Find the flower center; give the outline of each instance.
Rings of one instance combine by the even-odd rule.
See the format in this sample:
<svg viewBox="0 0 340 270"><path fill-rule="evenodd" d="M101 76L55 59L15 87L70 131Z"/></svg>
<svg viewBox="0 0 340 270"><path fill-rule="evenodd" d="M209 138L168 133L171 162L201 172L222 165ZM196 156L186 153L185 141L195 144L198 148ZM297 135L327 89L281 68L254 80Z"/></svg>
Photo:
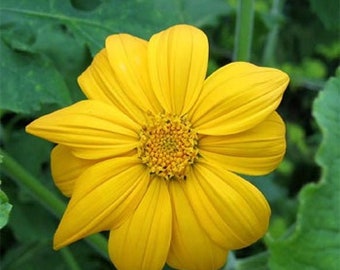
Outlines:
<svg viewBox="0 0 340 270"><path fill-rule="evenodd" d="M151 174L157 175L167 180L186 180L186 170L189 165L194 163L197 158L198 152L197 143L198 145L198 137L196 132L191 128L191 124L186 118L171 114L164 114L163 113L156 115L150 115L147 124L143 126L140 132L140 145L138 149L139 157L149 168Z"/></svg>

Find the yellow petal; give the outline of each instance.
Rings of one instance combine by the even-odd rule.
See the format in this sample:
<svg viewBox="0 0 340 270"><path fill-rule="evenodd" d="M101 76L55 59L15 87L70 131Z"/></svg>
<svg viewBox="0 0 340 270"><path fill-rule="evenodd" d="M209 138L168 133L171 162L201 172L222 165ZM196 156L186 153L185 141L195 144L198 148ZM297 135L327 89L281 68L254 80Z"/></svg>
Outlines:
<svg viewBox="0 0 340 270"><path fill-rule="evenodd" d="M207 163L211 163L211 160L220 164L220 166L232 171L239 173L251 175L261 175L269 173L276 168L281 161L284 155L286 146L285 139L285 126L280 116L275 112L274 112L260 124L246 131L234 135L218 136L205 136L201 138L199 143L200 151L200 155L204 157Z"/></svg>
<svg viewBox="0 0 340 270"><path fill-rule="evenodd" d="M76 180L80 175L82 173L89 167L96 163L94 162L96 161L80 159L73 155L68 147L62 145L58 145L54 147L51 153L51 171L54 181L56 185L59 189L65 196L70 197L73 191L74 184Z"/></svg>
<svg viewBox="0 0 340 270"><path fill-rule="evenodd" d="M111 35L106 40L106 47L108 59L110 63L115 77L121 89L123 89L128 98L138 107L139 107L144 111L150 111L154 113L161 111L161 107L153 92L151 86L148 69L147 58L147 42L143 40L127 34Z"/></svg>
<svg viewBox="0 0 340 270"><path fill-rule="evenodd" d="M171 233L171 208L170 199L167 187L166 182L161 179L155 178L151 182L149 187L138 207L132 216L121 226L117 229L111 231L109 241L109 254L116 267L121 270L128 270L132 269L145 270L161 270L165 263L170 245Z"/></svg>
<svg viewBox="0 0 340 270"><path fill-rule="evenodd" d="M195 215L193 206L189 202L184 190L187 182L181 182L173 181L169 183L170 196L172 200L173 218L173 231L170 249L167 261L169 265L177 269L196 270L214 270L218 269L224 265L227 257L227 251L216 245L208 236L199 223L199 222Z"/></svg>
<svg viewBox="0 0 340 270"><path fill-rule="evenodd" d="M54 237L54 248L58 249L62 247L87 236L94 233L118 227L133 213L143 197L149 183L149 174L140 163L139 158L116 158L100 162L86 170L76 181L71 199L64 214Z"/></svg>
<svg viewBox="0 0 340 270"><path fill-rule="evenodd" d="M267 230L270 216L270 209L266 200L260 191L254 186L240 177L234 174L216 167L205 164L196 163L187 178L187 180L183 186L191 206L200 224L204 230L215 243L226 249L237 249L245 247L252 244L263 236Z"/></svg>
<svg viewBox="0 0 340 270"><path fill-rule="evenodd" d="M139 125L134 122L114 106L110 106L102 102L93 100L88 100L79 102L71 106L41 117L30 124L25 128L27 132L53 142L65 145L72 148L72 153L81 158L88 159L97 159L111 157L129 152L137 146L138 142L138 137Z"/></svg>
<svg viewBox="0 0 340 270"><path fill-rule="evenodd" d="M78 82L82 90L87 97L89 99L101 101L116 107L131 118L137 122L140 123L144 122L141 116L142 111L139 106L136 106L135 102L131 101L127 89L122 89L119 84L112 68L109 62L106 49L102 49L94 58L91 64L78 78ZM131 98L135 100L135 96Z"/></svg>
<svg viewBox="0 0 340 270"><path fill-rule="evenodd" d="M208 54L208 43L207 38L203 32L196 28L188 25L178 25L172 27L153 36L150 40L148 47L148 54L150 75L153 89L160 102L166 111L178 114L185 114L194 104L200 92L205 78L207 66Z"/></svg>
<svg viewBox="0 0 340 270"><path fill-rule="evenodd" d="M249 63L239 62L235 62L221 68L212 74L206 81L202 92L194 108L189 114L189 116L196 130L201 134L214 135L226 135L238 133L254 127L268 117L278 106L282 98L283 93L289 81L288 75L276 69L255 66Z"/></svg>

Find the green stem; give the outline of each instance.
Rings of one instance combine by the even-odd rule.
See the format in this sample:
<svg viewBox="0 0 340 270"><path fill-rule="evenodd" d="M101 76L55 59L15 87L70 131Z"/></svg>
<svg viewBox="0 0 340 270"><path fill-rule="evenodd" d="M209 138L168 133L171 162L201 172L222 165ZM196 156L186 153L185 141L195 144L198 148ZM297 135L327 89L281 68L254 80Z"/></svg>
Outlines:
<svg viewBox="0 0 340 270"><path fill-rule="evenodd" d="M99 234L96 234L89 236L87 238L83 239L93 248L100 254L101 254L103 258L109 259L108 253L107 251L108 247L108 243L106 239L103 235Z"/></svg>
<svg viewBox="0 0 340 270"><path fill-rule="evenodd" d="M44 186L33 176L24 168L11 157L11 156L1 149L0 150L0 156L2 156L1 169L12 179L19 185L24 187L28 189L33 196L46 208L54 215L59 218L63 215L66 207L66 204L52 192ZM99 234L97 234L86 238L85 241L95 248L103 257L108 258L107 249L107 241L105 237Z"/></svg>
<svg viewBox="0 0 340 270"><path fill-rule="evenodd" d="M267 37L267 40L264 49L262 63L267 66L274 66L276 61L275 57L275 53L277 44L278 37L281 21L280 22L281 11L283 4L284 1L278 0L274 0L272 8L270 12L270 16L271 16L273 23Z"/></svg>
<svg viewBox="0 0 340 270"><path fill-rule="evenodd" d="M268 270L268 265L269 253L266 251L243 259L238 259L236 265L236 269L239 270L257 269L258 270Z"/></svg>
<svg viewBox="0 0 340 270"><path fill-rule="evenodd" d="M45 187L33 176L24 168L18 163L9 155L0 148L0 153L3 157L3 161L1 165L4 172L14 180L18 184L28 188L32 195L38 199L38 201L42 202L45 207L57 217L60 218L65 210L66 206L64 202L60 199L53 193Z"/></svg>
<svg viewBox="0 0 340 270"><path fill-rule="evenodd" d="M237 16L235 36L235 40L234 55L233 57L235 61L249 61L250 59L253 30L254 12L254 0L238 0Z"/></svg>
<svg viewBox="0 0 340 270"><path fill-rule="evenodd" d="M69 249L69 248L66 247L60 250L61 254L64 259L65 262L68 267L68 269L73 270L81 270L81 269L78 263L74 257Z"/></svg>

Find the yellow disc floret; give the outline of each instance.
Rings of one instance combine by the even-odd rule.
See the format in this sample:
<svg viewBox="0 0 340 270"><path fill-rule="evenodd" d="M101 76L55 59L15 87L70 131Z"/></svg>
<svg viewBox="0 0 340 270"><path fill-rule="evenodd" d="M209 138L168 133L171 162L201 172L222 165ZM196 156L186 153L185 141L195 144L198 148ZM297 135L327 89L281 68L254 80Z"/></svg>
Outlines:
<svg viewBox="0 0 340 270"><path fill-rule="evenodd" d="M189 165L194 163L197 158L198 152L197 143L198 145L198 138L197 133L193 130L189 121L183 116L179 116L171 114L166 114L162 113L157 115L150 115L147 124L143 126L140 132L140 145L138 149L139 157L149 168L151 174L157 175L167 180L186 180L186 170Z"/></svg>

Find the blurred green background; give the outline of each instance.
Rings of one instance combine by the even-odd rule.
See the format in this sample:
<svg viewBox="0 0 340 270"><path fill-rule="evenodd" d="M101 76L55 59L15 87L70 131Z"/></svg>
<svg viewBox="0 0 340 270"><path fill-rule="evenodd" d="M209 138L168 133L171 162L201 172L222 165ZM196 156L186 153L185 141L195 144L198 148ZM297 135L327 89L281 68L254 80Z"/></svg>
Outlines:
<svg viewBox="0 0 340 270"><path fill-rule="evenodd" d="M113 269L106 255L98 251L98 246L104 243L101 237L86 241L80 241L58 252L52 251L52 239L66 200L53 185L49 167L49 153L54 145L24 133L24 126L35 118L84 98L76 81L77 77L91 62L92 57L104 46L105 37L113 33L125 32L147 39L153 34L174 24L187 23L201 28L208 35L210 46L209 73L234 60L247 60L259 65L276 67L288 73L291 81L278 110L287 124L287 151L285 159L275 173L262 177L246 177L264 192L272 208L272 217L269 231L264 239L245 249L231 252L225 270L296 269L324 270L340 269L340 71L338 67L340 58L340 2L336 0L260 0L254 1L214 0L1 0L0 5L0 64L1 168L0 215L1 259L0 266L2 270L17 269ZM248 34L250 49L244 54L239 53L242 29ZM42 195L46 188L56 199L55 204L48 204ZM236 25L241 16L248 16L249 25ZM241 4L251 6L251 9L243 10Z"/></svg>

